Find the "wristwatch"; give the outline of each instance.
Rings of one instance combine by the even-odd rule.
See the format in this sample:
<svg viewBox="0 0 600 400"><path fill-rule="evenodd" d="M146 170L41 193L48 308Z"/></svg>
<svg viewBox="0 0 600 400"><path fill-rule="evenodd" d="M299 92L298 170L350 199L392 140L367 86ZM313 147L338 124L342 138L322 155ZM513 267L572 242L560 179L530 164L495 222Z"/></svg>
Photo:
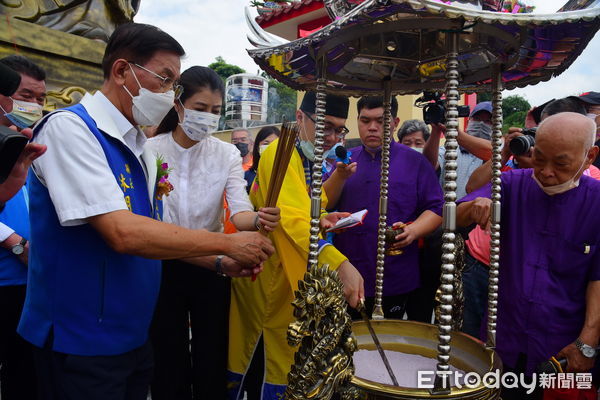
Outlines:
<svg viewBox="0 0 600 400"><path fill-rule="evenodd" d="M27 240L26 238L22 238L20 242L17 244L11 247L11 251L14 255L18 256L24 253L25 247L26 243L27 245Z"/></svg>
<svg viewBox="0 0 600 400"><path fill-rule="evenodd" d="M222 259L225 257L222 255L220 255L216 257L215 264L215 270L218 276L227 277L227 275L223 272L222 261Z"/></svg>
<svg viewBox="0 0 600 400"><path fill-rule="evenodd" d="M580 350L583 355L588 358L594 358L597 354L597 349L584 343L578 338L574 343L576 347Z"/></svg>

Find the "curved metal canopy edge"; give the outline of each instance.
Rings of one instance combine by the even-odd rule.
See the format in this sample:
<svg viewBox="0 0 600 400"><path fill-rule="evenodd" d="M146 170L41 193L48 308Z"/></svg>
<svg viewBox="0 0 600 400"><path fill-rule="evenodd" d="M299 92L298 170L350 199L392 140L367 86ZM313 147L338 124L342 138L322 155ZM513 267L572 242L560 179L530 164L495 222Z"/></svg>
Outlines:
<svg viewBox="0 0 600 400"><path fill-rule="evenodd" d="M446 80L447 34L459 31L459 54L460 92L490 91L492 69L495 64L501 64L503 87L507 89L522 87L551 79L566 70L585 48L600 27L600 5L585 9L551 14L515 14L478 10L467 6L447 4L436 0L366 0L335 21L307 37L286 43L270 40L272 36L260 33L260 29L246 14L253 32L259 38L249 39L257 47L247 52L266 73L295 90L314 90L317 83L317 60L324 59L326 64L327 91L348 96L358 96L381 93L383 78L391 78L393 94L416 94L426 90L443 90Z"/></svg>

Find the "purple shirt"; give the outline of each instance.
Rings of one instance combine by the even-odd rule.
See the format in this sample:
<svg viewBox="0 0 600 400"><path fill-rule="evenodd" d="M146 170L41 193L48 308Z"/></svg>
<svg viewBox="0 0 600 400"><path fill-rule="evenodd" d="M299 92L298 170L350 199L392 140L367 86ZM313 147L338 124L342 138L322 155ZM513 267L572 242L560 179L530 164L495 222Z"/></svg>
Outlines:
<svg viewBox="0 0 600 400"><path fill-rule="evenodd" d="M510 171L502 174L501 264L499 282L499 298L497 328L497 350L505 365L515 368L519 352L527 356L527 374L532 373L540 362L547 360L577 338L584 324L586 305L586 289L589 282L600 279L600 212L600 182L586 176L581 177L579 186L562 194L548 197L532 179L532 169ZM489 185L466 196L460 202L473 200L477 197L490 197L491 191Z"/></svg>
<svg viewBox="0 0 600 400"><path fill-rule="evenodd" d="M375 285L380 182L381 151L374 157L362 147L351 149L352 161L358 163L356 173L346 181L337 207L338 211L355 212L367 208L368 212L363 225L351 228L334 236L334 244L362 274L365 282L365 296L374 297ZM424 211L429 210L441 216L443 204L443 195L433 168L423 155L399 143L393 142L391 147L387 222L390 226L397 221L408 222L416 220ZM384 296L398 295L410 292L419 286L418 241L414 241L411 245L403 249L403 255L385 257Z"/></svg>

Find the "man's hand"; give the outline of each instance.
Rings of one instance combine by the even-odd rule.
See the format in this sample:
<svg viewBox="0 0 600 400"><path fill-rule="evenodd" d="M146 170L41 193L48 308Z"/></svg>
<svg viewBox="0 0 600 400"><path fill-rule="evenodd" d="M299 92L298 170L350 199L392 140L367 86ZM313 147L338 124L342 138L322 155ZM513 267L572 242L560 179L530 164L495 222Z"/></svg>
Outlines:
<svg viewBox="0 0 600 400"><path fill-rule="evenodd" d="M320 226L321 230L326 230L331 228L335 226L340 219L350 216L351 214L347 212L333 212L325 215L320 219Z"/></svg>
<svg viewBox="0 0 600 400"><path fill-rule="evenodd" d="M431 125L430 123L431 129L431 134L433 135L440 136L441 134L445 134L446 130L446 126L444 124L440 123L432 123Z"/></svg>
<svg viewBox="0 0 600 400"><path fill-rule="evenodd" d="M341 264L337 270L339 276L344 286L344 293L346 300L352 308L357 308L360 300L364 298L364 281L361 275L355 267L347 260Z"/></svg>
<svg viewBox="0 0 600 400"><path fill-rule="evenodd" d="M28 143L24 148L5 182L0 185L0 201L5 202L11 198L19 191L26 181L28 170L34 160L41 156L46 151L46 147L47 146L35 143ZM23 130L20 132L29 138L31 138L34 132L28 128ZM10 128L16 130L14 126Z"/></svg>
<svg viewBox="0 0 600 400"><path fill-rule="evenodd" d="M391 247L395 249L403 248L410 245L414 240L418 239L418 235L414 228L411 224L406 224L402 222L397 222L392 225L392 228L397 229L403 229L403 232L399 234L395 237L395 241Z"/></svg>
<svg viewBox="0 0 600 400"><path fill-rule="evenodd" d="M280 209L277 207L264 207L259 209L258 213L260 226L261 224L267 232L273 232L278 225L281 218L280 213Z"/></svg>
<svg viewBox="0 0 600 400"><path fill-rule="evenodd" d="M471 220L480 226L486 232L490 230L491 218L491 205L492 201L488 198L479 197L472 201L470 213Z"/></svg>
<svg viewBox="0 0 600 400"><path fill-rule="evenodd" d="M573 342L565 347L557 354L556 358L567 358L567 373L578 373L589 372L594 366L595 358L588 358L583 355L580 350L576 347Z"/></svg>
<svg viewBox="0 0 600 400"><path fill-rule="evenodd" d="M230 277L250 277L254 275L258 275L263 269L262 265L250 267L246 267L235 260L229 257L224 257L221 262L222 268L224 273Z"/></svg>
<svg viewBox="0 0 600 400"><path fill-rule="evenodd" d="M346 180L352 176L356 171L357 167L357 163L355 162L349 163L351 164L346 164L341 162L337 162L335 172L341 179Z"/></svg>
<svg viewBox="0 0 600 400"><path fill-rule="evenodd" d="M240 264L253 267L258 265L265 261L273 254L275 250L270 240L266 237L257 232L240 232L228 235L228 250L224 254L240 263Z"/></svg>

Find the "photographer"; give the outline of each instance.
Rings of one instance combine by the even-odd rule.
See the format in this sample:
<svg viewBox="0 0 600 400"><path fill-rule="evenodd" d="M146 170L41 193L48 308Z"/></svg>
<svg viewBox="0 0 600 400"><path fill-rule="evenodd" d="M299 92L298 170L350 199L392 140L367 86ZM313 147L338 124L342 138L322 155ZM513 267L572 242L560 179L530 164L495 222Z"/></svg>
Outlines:
<svg viewBox="0 0 600 400"><path fill-rule="evenodd" d="M28 193L23 185L27 175L27 171L33 160L42 153L44 148L39 145L30 144L24 149L7 179L2 186L3 197L10 198L0 216L0 305L3 311L0 315L0 363L2 367L2 399L34 399L36 392L36 386L31 346L16 333L17 327L25 299L29 246L29 216L27 203ZM41 68L23 56L13 55L0 60L3 65L12 69L20 74L20 84L11 96L0 95L0 124L5 127L22 129L22 133L31 138L31 132L29 127L41 117L46 94L45 73ZM14 193L14 197L8 196L6 192Z"/></svg>
<svg viewBox="0 0 600 400"><path fill-rule="evenodd" d="M594 144L596 124L581 114L566 112L547 117L539 126L532 158L533 170L525 169L515 170L502 174L501 239L501 266L499 287L496 348L507 370L530 376L537 365L553 356L567 359L567 372L587 372L593 367L600 334L600 232L597 228L600 216L596 211L600 205L600 182L582 175L595 159L599 149ZM485 230L489 229L491 213L491 188L488 184L461 200L457 210L457 225L468 226L475 223ZM503 399L523 399L525 395L511 389L502 391Z"/></svg>
<svg viewBox="0 0 600 400"><path fill-rule="evenodd" d="M492 127L491 123L492 109L491 101L478 103L472 111L470 115L466 134L462 129L458 128L458 135L457 139L460 147L457 153L457 190L456 188L457 199L466 195L466 185L469 178L473 171L483 163L491 158L491 139ZM423 153L436 170L440 167L440 184L442 186L445 172L445 163L444 158L445 152L445 148L440 146L440 139L446 128L443 124L432 124L431 135L424 148Z"/></svg>

